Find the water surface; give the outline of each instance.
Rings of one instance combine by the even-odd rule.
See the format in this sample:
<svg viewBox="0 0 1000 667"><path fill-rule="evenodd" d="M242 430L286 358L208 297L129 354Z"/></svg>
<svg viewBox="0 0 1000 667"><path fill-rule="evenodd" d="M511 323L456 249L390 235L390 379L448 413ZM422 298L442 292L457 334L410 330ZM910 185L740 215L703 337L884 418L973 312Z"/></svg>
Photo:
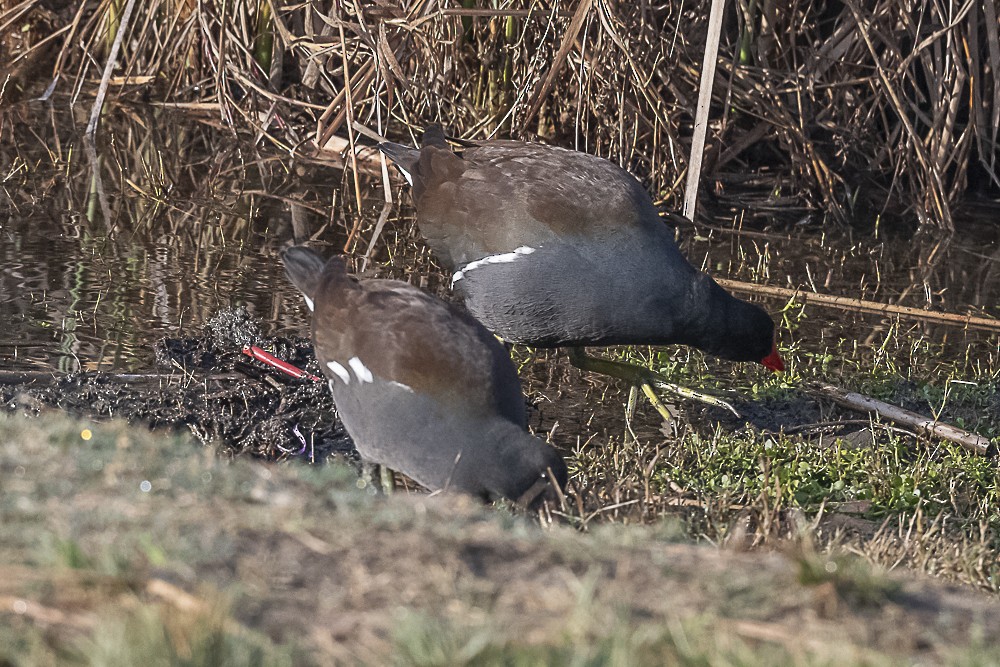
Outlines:
<svg viewBox="0 0 1000 667"><path fill-rule="evenodd" d="M364 174L357 179L334 164L294 158L265 146L252 146L206 123L156 110L119 110L106 119L98 152L100 189L79 137L82 122L55 106L31 103L0 112L0 167L4 176L0 197L0 362L6 369L123 371L150 369L153 364L152 346L161 338L198 335L209 318L221 308L244 304L270 333L306 333L308 317L295 290L286 280L277 254L288 242L311 240L329 253L347 251L356 259L364 255L384 204L381 177ZM679 240L692 261L718 276L923 308L1000 317L1000 235L993 208L978 207L951 238L916 235L912 227L851 229L807 213L796 223L752 217L740 210L715 209L710 223L679 228ZM386 224L374 248L372 268L376 273L401 277L446 295L446 283L415 231L406 191L394 180L393 198L403 201L386 211ZM812 307L782 338L806 346L843 337L871 345L888 325L886 319ZM909 336L954 344L955 349L996 349L996 334L904 321ZM783 299L765 298L764 305L775 313L785 305Z"/></svg>

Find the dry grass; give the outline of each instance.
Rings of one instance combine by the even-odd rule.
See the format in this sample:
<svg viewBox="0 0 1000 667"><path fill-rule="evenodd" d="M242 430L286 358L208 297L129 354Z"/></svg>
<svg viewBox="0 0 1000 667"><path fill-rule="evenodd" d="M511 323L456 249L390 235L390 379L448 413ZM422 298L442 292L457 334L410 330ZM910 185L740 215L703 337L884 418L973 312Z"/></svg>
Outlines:
<svg viewBox="0 0 1000 667"><path fill-rule="evenodd" d="M374 497L354 487L353 473L336 467L281 466L242 459L228 464L186 439L159 435L119 423L78 422L51 413L34 419L0 416L0 513L0 660L7 664L133 665L306 664L596 664L797 665L992 664L997 658L1000 617L993 599L916 578L903 583L854 559L791 546L785 554L745 553L683 543L669 522L650 527L599 526L587 536L558 525L543 529L501 512L488 512L466 498Z"/></svg>
<svg viewBox="0 0 1000 667"><path fill-rule="evenodd" d="M672 205L684 172L708 11L705 3L621 3L593 0L572 3L510 2L501 9L465 8L455 3L414 0L391 5L341 1L277 6L263 0L197 3L155 0L134 15L112 81L112 100L120 104L143 100L177 106L252 136L280 150L309 154L336 136L356 141L351 120L398 136L431 120L443 120L455 134L476 139L496 134L543 138L616 159L643 178ZM873 5L802 1L778 9L773 3L736 5L725 27L705 176L720 188L745 181L748 171L779 207L802 203L841 219L871 219L885 210L915 213L925 223L951 228L954 206L971 187L997 187L997 129L1000 125L1000 52L996 11L992 3L917 3L883 0ZM91 1L63 7L34 0L0 2L0 49L15 56L0 71L6 101L39 94L58 75L60 90L76 95L93 91L126 4L120 0Z"/></svg>
<svg viewBox="0 0 1000 667"><path fill-rule="evenodd" d="M1000 362L994 340L956 331L935 331L920 323L894 323L866 316L851 322L810 305L766 303L780 322L782 347L790 368L780 379L758 370L707 361L686 351L642 349L624 352L651 366L665 368L682 382L750 397L740 408L753 424L765 417L768 433L744 421L727 421L688 408L667 433L643 404L630 422L625 419L626 388L571 371L557 353L517 351L528 390L540 408L533 427L552 437L574 466L574 493L565 512L578 527L610 522L647 523L668 515L682 515L691 535L714 542L768 548L798 539L802 526L815 526L818 546L844 545L887 567L903 564L996 591L999 523L989 508L997 503L994 459L978 460L877 427L873 441L852 457L836 456L816 433L778 431L836 418L796 392L805 382L823 378L928 413L936 412L953 387L945 417L997 438L997 379ZM109 226L98 216L88 218L91 180L87 165L79 160L65 114L28 116L3 115L4 130L18 138L0 147L17 167L5 187L13 219L49 221L52 235L72 240L20 288L51 302L54 321L80 319L80 329L98 332L86 345L72 348L85 369L112 368L123 357L148 367L150 345L160 335L195 337L223 302L247 300L256 316L285 333L304 333L307 325L298 295L285 283L274 255L290 239L317 238L339 249L355 228L361 249L370 241L381 200L380 183L368 181L363 216L340 204L354 186L343 171L271 158L200 123L188 127L164 111L142 113L124 106L115 115L102 168L118 217ZM994 265L966 256L959 242L930 247L880 236L795 235L697 228L716 237L709 243L683 228L684 253L713 272L757 282L788 284L825 291L948 310L995 303L989 288ZM393 208L375 250L373 269L448 298L448 281L418 236L409 209ZM237 415L234 432L215 433L225 448L277 456L265 424L239 398L223 412ZM58 294L105 285L114 266L114 279L83 306ZM144 397L162 409L167 394ZM123 409L119 402L102 401L105 411ZM854 481L850 487L835 487L839 477ZM105 264L85 259L98 252ZM76 405L97 400L84 394ZM164 333L163 317L175 322ZM248 431L265 435L250 442ZM979 383L968 388L951 380ZM771 474L772 485L757 480Z"/></svg>

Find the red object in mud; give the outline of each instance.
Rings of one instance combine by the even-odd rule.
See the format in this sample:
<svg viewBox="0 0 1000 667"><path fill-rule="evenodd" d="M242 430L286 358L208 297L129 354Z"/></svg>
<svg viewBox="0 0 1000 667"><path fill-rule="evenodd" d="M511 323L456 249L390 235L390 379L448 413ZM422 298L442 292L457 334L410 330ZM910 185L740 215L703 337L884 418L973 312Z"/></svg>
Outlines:
<svg viewBox="0 0 1000 667"><path fill-rule="evenodd" d="M320 378L308 372L278 358L271 354L256 346L251 345L247 345L242 349L243 353L260 361L280 370L285 373L293 377L300 378L305 378L317 382L322 380Z"/></svg>

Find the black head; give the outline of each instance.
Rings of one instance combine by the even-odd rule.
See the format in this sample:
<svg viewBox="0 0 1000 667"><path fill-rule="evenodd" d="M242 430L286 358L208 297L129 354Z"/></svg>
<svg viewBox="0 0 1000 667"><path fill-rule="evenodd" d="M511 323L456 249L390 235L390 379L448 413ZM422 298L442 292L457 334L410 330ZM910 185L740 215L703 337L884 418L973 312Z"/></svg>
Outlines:
<svg viewBox="0 0 1000 667"><path fill-rule="evenodd" d="M489 463L489 467L479 469L480 479L487 499L507 498L527 508L535 508L545 501L556 502L560 491L565 488L568 478L567 468L564 459L555 448L536 437L508 423L499 428L505 434L498 442L494 450L495 459Z"/></svg>
<svg viewBox="0 0 1000 667"><path fill-rule="evenodd" d="M568 480L568 473L564 459L554 450L546 445L544 471L535 479L534 483L514 499L517 504L529 510L539 509L545 503L557 504L566 487Z"/></svg>
<svg viewBox="0 0 1000 667"><path fill-rule="evenodd" d="M327 262L321 255L314 250L305 246L291 246L282 252L282 260L289 278L310 302L314 301L320 280ZM346 268L340 260L335 259L330 261L333 268L339 264L346 273Z"/></svg>
<svg viewBox="0 0 1000 667"><path fill-rule="evenodd" d="M775 325L770 316L759 306L734 297L713 282L711 299L714 303L708 329L696 346L715 356L732 361L750 361L760 363L774 372L784 371L784 365L776 346Z"/></svg>

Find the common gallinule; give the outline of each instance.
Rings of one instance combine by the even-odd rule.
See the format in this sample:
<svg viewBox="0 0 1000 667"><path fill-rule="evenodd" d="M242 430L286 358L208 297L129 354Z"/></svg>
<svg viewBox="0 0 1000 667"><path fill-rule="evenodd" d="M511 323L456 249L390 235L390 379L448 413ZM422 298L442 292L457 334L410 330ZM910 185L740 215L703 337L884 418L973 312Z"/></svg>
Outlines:
<svg viewBox="0 0 1000 667"><path fill-rule="evenodd" d="M330 387L339 415L363 459L402 472L430 490L452 489L491 499L501 497L528 504L552 493L550 473L561 487L566 482L566 465L555 449L526 432L526 413L517 373L503 345L474 318L408 284L391 280L359 280L349 275L342 260L334 257L325 262L317 252L299 245L286 250L282 257L287 273L313 311L313 338L316 354Z"/></svg>
<svg viewBox="0 0 1000 667"><path fill-rule="evenodd" d="M775 371L783 370L771 318L759 307L733 297L683 257L646 191L631 174L609 161L588 154L542 144L499 140L471 144L458 154L449 147L440 125L426 128L420 150L389 142L378 145L412 185L418 225L431 248L453 273L452 285L475 317L505 341L540 347L569 347L573 364L634 382L664 412L651 387L679 390L648 369L585 356L581 347L623 344L686 344L727 360L758 362Z"/></svg>

